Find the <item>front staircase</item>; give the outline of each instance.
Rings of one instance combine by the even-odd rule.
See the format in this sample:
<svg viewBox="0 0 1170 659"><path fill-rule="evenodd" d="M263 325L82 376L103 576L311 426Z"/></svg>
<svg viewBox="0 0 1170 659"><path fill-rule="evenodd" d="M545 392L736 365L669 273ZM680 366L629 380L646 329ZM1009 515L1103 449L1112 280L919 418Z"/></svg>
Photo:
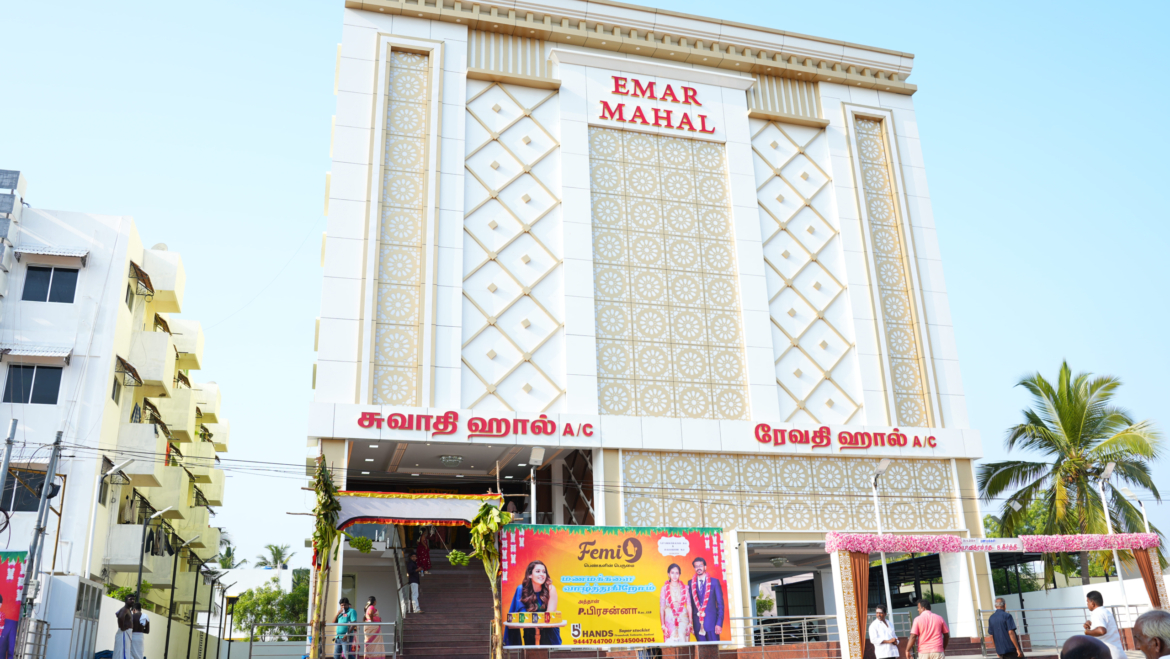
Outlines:
<svg viewBox="0 0 1170 659"><path fill-rule="evenodd" d="M431 550L432 569L429 574L421 576L419 601L423 613L408 613L403 624L403 655L409 657L455 657L471 659L489 659L490 623L493 613L491 589L481 561L473 558L466 567L451 566L444 550Z"/></svg>

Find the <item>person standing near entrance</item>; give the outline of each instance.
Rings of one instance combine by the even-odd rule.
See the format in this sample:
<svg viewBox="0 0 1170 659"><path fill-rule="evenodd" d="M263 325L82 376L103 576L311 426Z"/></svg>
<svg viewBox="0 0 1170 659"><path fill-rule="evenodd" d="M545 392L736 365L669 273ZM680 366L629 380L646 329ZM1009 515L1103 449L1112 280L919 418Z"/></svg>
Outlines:
<svg viewBox="0 0 1170 659"><path fill-rule="evenodd" d="M140 603L136 603L134 607L135 618L133 622L132 631L132 644L134 655L142 659L146 659L145 648L145 634L150 633L149 618L142 610Z"/></svg>
<svg viewBox="0 0 1170 659"><path fill-rule="evenodd" d="M334 659L355 659L356 654L353 650L354 640L354 626L346 624L340 624L336 629ZM357 623L357 615L350 605L348 598L342 597L339 601L339 611L335 619L334 623Z"/></svg>
<svg viewBox="0 0 1170 659"><path fill-rule="evenodd" d="M115 613L118 629L115 635L113 654L113 659L142 659L134 653L133 640L133 629L138 616L133 612L137 602L135 595L131 594L126 596L123 607Z"/></svg>
<svg viewBox="0 0 1170 659"><path fill-rule="evenodd" d="M995 610L989 620L988 627L994 641L996 652L1000 659L1013 659L1022 658L1024 654L1020 645L1013 616L1006 611L1006 601L1002 598L996 598L994 602Z"/></svg>
<svg viewBox="0 0 1170 659"><path fill-rule="evenodd" d="M693 632L696 642L711 642L720 640L725 612L723 589L719 580L706 574L707 562L703 557L696 557L693 561L694 578L687 585L691 599Z"/></svg>
<svg viewBox="0 0 1170 659"><path fill-rule="evenodd" d="M875 608L876 619L869 626L869 640L873 644L876 659L893 659L899 657L900 652L897 635L894 631L892 624L887 618L885 607L880 605Z"/></svg>
<svg viewBox="0 0 1170 659"><path fill-rule="evenodd" d="M1090 591L1086 597L1086 605L1090 612L1090 619L1083 624L1086 635L1096 637L1109 647L1113 659L1127 659L1116 621L1112 612L1103 606L1103 597L1099 591Z"/></svg>
<svg viewBox="0 0 1170 659"><path fill-rule="evenodd" d="M917 603L919 615L915 619L911 628L911 634L907 649L908 654L915 650L917 642L917 651L919 659L943 659L945 655L945 650L949 642L949 627L944 619L931 611L931 604L928 600L919 599Z"/></svg>
<svg viewBox="0 0 1170 659"><path fill-rule="evenodd" d="M408 580L410 587L412 608L414 613L422 613L419 601L419 590L421 571L418 561L417 554L412 552L409 557L407 564Z"/></svg>

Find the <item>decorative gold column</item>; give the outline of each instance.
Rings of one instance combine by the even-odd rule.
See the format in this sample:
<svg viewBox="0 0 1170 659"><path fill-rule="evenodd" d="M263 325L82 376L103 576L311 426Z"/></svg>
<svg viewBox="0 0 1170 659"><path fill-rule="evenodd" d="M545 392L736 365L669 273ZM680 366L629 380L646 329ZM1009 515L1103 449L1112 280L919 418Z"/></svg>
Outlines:
<svg viewBox="0 0 1170 659"><path fill-rule="evenodd" d="M427 149L431 56L394 50L389 59L385 125L383 136L385 141L384 174L381 183L380 223L378 254L372 400L377 404L419 405L421 381L422 317L425 278L423 266L426 241Z"/></svg>
<svg viewBox="0 0 1170 659"><path fill-rule="evenodd" d="M895 196L892 167L883 119L857 117L854 124L861 175L861 187L873 252L875 281L885 333L884 349L888 359L894 405L892 423L905 426L924 427L931 425L923 354L910 278L908 242L903 232Z"/></svg>

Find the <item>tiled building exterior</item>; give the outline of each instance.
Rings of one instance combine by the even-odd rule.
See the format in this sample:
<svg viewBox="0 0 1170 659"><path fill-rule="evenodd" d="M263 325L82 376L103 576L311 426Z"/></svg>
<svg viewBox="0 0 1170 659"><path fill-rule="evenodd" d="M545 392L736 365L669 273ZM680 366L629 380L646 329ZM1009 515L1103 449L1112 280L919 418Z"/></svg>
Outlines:
<svg viewBox="0 0 1170 659"><path fill-rule="evenodd" d="M876 527L870 481L882 457L894 459L879 488L886 531L982 535L971 462L981 456L980 436L969 427L914 107L911 54L623 4L567 0L494 4L348 0L338 56L322 294L308 444L356 474L495 475L526 461L530 445L546 447L554 464L574 451L587 457L592 480L588 524L721 526L731 543L817 541L833 530L873 531ZM944 564L957 633L974 633L973 606L990 598L985 559L962 556ZM461 421L451 435L424 428L358 424L363 413L439 416L452 411ZM558 423L555 437L469 430L471 419L536 419L542 414ZM550 522L582 523L566 502L568 478L554 472ZM741 616L749 601L745 553L737 558L743 582L732 600ZM439 464L439 452L467 457L457 469Z"/></svg>

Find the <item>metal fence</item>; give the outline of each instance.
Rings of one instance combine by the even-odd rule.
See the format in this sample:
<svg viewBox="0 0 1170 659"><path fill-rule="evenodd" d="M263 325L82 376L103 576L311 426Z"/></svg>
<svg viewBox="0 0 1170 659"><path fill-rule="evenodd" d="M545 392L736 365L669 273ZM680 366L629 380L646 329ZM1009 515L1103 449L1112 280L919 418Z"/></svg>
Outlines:
<svg viewBox="0 0 1170 659"><path fill-rule="evenodd" d="M324 638L319 642L320 656L332 658L339 652L351 659L367 656L398 657L398 651L394 644L396 622L360 622L346 625L331 623L326 624ZM279 659L300 658L308 655L312 642L311 625L307 623L253 624L249 630L249 640L240 641L236 649L240 656L250 659ZM347 632L340 637L338 629L345 627ZM234 640L229 645L237 645Z"/></svg>
<svg viewBox="0 0 1170 659"><path fill-rule="evenodd" d="M1064 608L1026 609L1006 609L1013 617L1025 652L1058 651L1066 640L1073 636L1085 633L1084 623L1090 619L1090 610L1086 607L1068 607ZM1138 616L1150 609L1148 605L1119 606L1102 607L1111 611L1119 629L1132 627ZM978 610L978 621L983 657L997 656L988 629L988 620L995 610Z"/></svg>
<svg viewBox="0 0 1170 659"><path fill-rule="evenodd" d="M794 659L801 657L805 659L840 659L842 654L836 616L767 616L755 617L730 618L732 636L729 642L743 647L788 646L785 656Z"/></svg>
<svg viewBox="0 0 1170 659"><path fill-rule="evenodd" d="M50 627L47 621L33 619L26 617L21 619L18 627L16 640L14 644L14 659L44 659L46 655L47 645L50 635Z"/></svg>

